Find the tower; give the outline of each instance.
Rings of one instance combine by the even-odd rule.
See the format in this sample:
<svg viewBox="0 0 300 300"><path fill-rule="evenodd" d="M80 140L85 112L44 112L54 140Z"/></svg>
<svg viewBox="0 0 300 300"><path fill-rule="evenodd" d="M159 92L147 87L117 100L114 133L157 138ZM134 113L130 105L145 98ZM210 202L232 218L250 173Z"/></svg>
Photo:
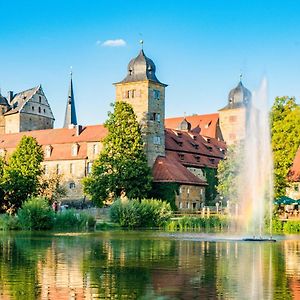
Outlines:
<svg viewBox="0 0 300 300"><path fill-rule="evenodd" d="M134 58L129 62L127 76L121 81L114 84L116 88L116 101L124 101L132 105L138 121L141 125L141 129L145 144L145 149L149 166L151 167L154 163L157 157L158 156L165 156L165 135L164 130L165 108L165 88L167 85L159 81L156 76L156 67L153 61L145 55L145 54L142 48L137 57Z"/></svg>
<svg viewBox="0 0 300 300"><path fill-rule="evenodd" d="M250 91L243 85L240 78L238 85L229 92L228 99L228 104L223 108L219 110L219 114L220 126L223 137L225 142L229 145L234 143L245 138L246 121L248 104L251 102L252 95Z"/></svg>
<svg viewBox="0 0 300 300"><path fill-rule="evenodd" d="M75 102L73 88L72 75L72 71L70 74L70 83L69 87L67 104L65 113L64 126L62 127L67 128L69 128L70 125L77 125L77 119L76 115Z"/></svg>

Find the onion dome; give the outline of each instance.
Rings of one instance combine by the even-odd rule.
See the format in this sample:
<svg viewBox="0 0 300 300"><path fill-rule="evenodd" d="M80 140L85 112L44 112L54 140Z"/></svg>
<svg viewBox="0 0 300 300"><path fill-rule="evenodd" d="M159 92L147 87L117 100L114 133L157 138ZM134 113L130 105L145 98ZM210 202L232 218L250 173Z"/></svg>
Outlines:
<svg viewBox="0 0 300 300"><path fill-rule="evenodd" d="M240 81L237 86L230 91L228 97L228 104L222 109L221 110L238 108L247 106L251 101L252 95L250 91L245 87L244 86L241 81Z"/></svg>
<svg viewBox="0 0 300 300"><path fill-rule="evenodd" d="M191 129L191 123L186 120L188 119L184 118L179 125L177 129L179 130L186 131L190 131Z"/></svg>
<svg viewBox="0 0 300 300"><path fill-rule="evenodd" d="M151 59L147 57L142 49L139 53L137 57L134 58L129 62L127 70L128 70L127 76L119 83L122 83L140 81L148 80L162 84L157 78L155 74L156 70L156 67L154 63Z"/></svg>

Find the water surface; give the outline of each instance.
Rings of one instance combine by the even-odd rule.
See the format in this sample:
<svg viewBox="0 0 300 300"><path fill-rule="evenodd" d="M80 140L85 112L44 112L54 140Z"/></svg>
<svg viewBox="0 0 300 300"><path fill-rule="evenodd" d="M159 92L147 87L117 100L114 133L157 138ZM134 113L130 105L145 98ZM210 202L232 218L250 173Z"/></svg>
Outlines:
<svg viewBox="0 0 300 300"><path fill-rule="evenodd" d="M0 299L150 299L300 299L300 240L298 236L292 236L281 238L275 243L242 242L233 237L199 234L170 234L161 232L145 231L113 231L105 232L77 234L31 233L1 233L0 238Z"/></svg>

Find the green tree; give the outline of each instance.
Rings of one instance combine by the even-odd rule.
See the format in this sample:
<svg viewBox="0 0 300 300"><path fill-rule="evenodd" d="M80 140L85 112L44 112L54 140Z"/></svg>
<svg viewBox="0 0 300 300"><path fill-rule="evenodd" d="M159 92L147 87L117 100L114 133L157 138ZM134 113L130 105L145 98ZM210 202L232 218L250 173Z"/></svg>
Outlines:
<svg viewBox="0 0 300 300"><path fill-rule="evenodd" d="M43 160L43 152L42 148L33 137L23 136L18 146L4 167L1 185L4 191L4 198L3 203L4 209L12 213L16 211L28 197L35 195L37 193L39 184L39 178L42 173L41 163Z"/></svg>
<svg viewBox="0 0 300 300"><path fill-rule="evenodd" d="M128 198L142 198L146 197L148 192L151 188L151 169L148 167L140 128L131 105L124 102L116 102L114 105L114 113L109 112L107 120L104 125L108 130L108 134L103 141L103 149L100 154L98 159L94 162L90 176L83 180L84 192L89 196L94 203L101 207L107 199L109 197L115 198L120 196L125 193Z"/></svg>
<svg viewBox="0 0 300 300"><path fill-rule="evenodd" d="M218 165L217 175L218 181L217 190L220 195L226 199L230 199L231 201L236 202L238 198L238 176L240 171L240 167L242 159L241 151L242 145L240 144L234 144L236 145L229 146L227 150L226 157L225 159L220 161Z"/></svg>
<svg viewBox="0 0 300 300"><path fill-rule="evenodd" d="M271 116L272 145L274 164L274 194L275 198L285 195L286 189L288 185L288 180L287 176L300 143L300 107L295 103L295 98L285 97L276 97L272 107Z"/></svg>

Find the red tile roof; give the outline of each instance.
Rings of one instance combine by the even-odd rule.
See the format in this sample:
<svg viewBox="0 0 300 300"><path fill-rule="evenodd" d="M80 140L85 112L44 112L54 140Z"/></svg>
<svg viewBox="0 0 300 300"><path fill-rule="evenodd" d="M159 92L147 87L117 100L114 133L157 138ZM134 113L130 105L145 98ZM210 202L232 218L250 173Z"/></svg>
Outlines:
<svg viewBox="0 0 300 300"><path fill-rule="evenodd" d="M179 130L165 129L165 145L166 153L170 156L175 160L186 166L195 167L202 167L206 166L216 168L220 159L223 159L226 149L226 144L213 138L206 138L198 134Z"/></svg>
<svg viewBox="0 0 300 300"><path fill-rule="evenodd" d="M104 138L107 134L107 129L102 125L95 125L91 126L83 126L81 132L77 137L76 132L76 128L69 129L67 128L53 129L30 131L22 132L18 133L4 134L0 134L0 148L15 148L21 139L23 135L35 137L40 145L47 145L82 142L92 142L99 141Z"/></svg>
<svg viewBox="0 0 300 300"><path fill-rule="evenodd" d="M166 157L159 156L156 160L152 170L153 174L154 182L162 182L160 183L174 182L182 184L193 185L199 185L203 186L208 184L193 174L186 168L167 154Z"/></svg>
<svg viewBox="0 0 300 300"><path fill-rule="evenodd" d="M87 142L98 142L104 138L107 134L107 129L102 125L94 125L92 126L87 126L83 127L79 135L76 135L76 128L68 129L69 128L52 129L31 131L18 133L6 134L0 134L0 149L6 149L8 153L11 153L17 146L23 135L35 137L44 150L47 145L52 145L52 150L50 158L45 157L45 161L54 160L66 160L83 159L87 157ZM74 143L78 143L79 146L78 155L72 157L71 147Z"/></svg>
<svg viewBox="0 0 300 300"><path fill-rule="evenodd" d="M289 180L295 182L299 182L300 180L300 146L297 151L291 168L290 169L288 176Z"/></svg>
<svg viewBox="0 0 300 300"><path fill-rule="evenodd" d="M202 135L214 138L221 138L221 134L218 129L219 125L219 114L217 113L212 113L214 114L197 115L189 116L185 117L188 122L191 123L191 128L195 131L200 130L201 135ZM178 117L174 118L169 118L165 119L165 127L168 128L173 129L177 129L179 125L183 119L183 117Z"/></svg>

